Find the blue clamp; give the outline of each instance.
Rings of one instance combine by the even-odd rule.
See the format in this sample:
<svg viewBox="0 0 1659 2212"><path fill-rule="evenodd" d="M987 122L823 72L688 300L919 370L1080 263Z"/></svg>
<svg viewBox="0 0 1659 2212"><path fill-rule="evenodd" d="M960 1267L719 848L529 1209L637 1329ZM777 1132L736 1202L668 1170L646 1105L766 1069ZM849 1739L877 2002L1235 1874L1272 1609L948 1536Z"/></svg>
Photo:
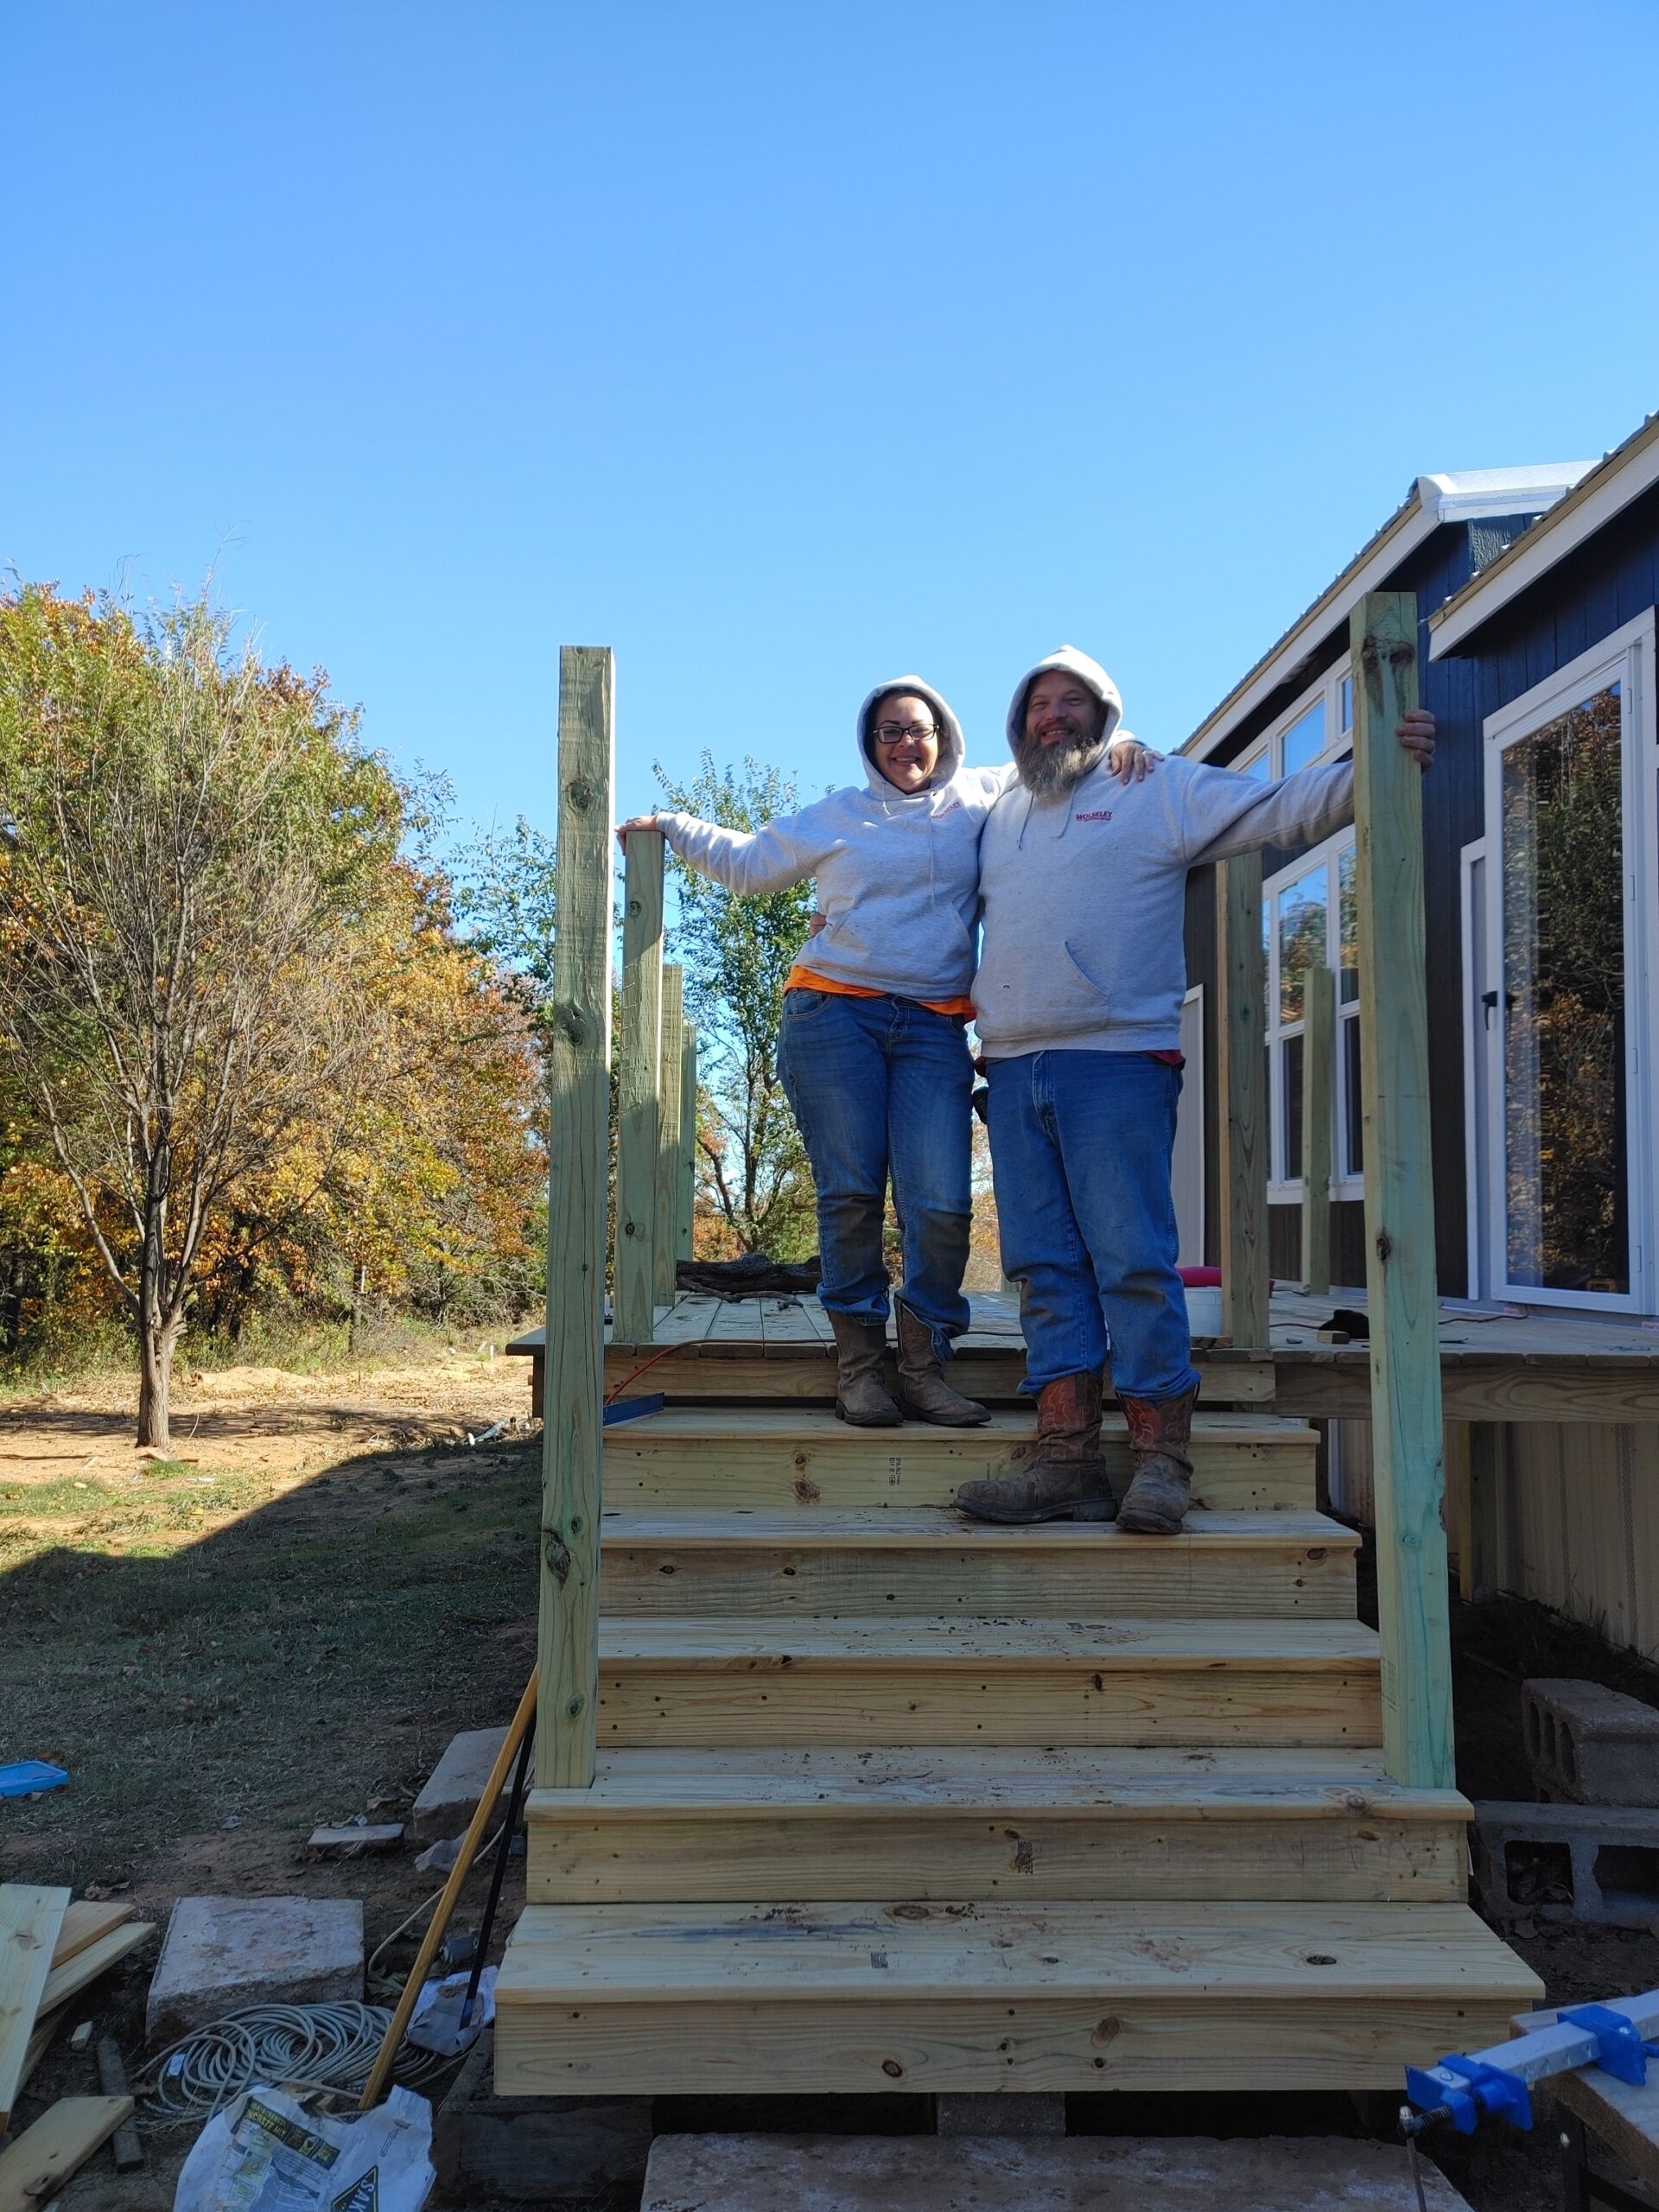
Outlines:
<svg viewBox="0 0 1659 2212"><path fill-rule="evenodd" d="M1563 2010L1557 2014L1557 2024L1568 2023L1582 2028L1598 2038L1596 2063L1617 2079L1638 2088L1645 2084L1648 2055L1659 2056L1659 2045L1646 2044L1632 2020L1603 2005L1590 2004Z"/></svg>
<svg viewBox="0 0 1659 2212"><path fill-rule="evenodd" d="M1445 2109L1459 2133L1472 2134L1483 2112L1496 2113L1519 2128L1531 2129L1532 2113L1528 2087L1516 2076L1494 2065L1456 2054L1441 2058L1437 2071L1454 2073L1470 2084L1466 2091L1448 2089L1430 2073L1409 2067L1406 2070L1407 2094L1413 2105L1422 2110Z"/></svg>

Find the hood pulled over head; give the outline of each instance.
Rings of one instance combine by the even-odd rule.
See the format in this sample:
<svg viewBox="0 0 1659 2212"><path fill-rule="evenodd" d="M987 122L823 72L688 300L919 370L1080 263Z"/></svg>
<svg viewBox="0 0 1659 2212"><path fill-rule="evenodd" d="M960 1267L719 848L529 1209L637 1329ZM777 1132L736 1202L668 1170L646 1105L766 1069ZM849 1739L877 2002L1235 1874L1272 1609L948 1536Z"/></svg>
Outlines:
<svg viewBox="0 0 1659 2212"><path fill-rule="evenodd" d="M898 789L882 774L875 761L872 741L874 708L882 698L895 694L915 696L925 701L931 709L940 735L938 765L924 790L937 790L950 781L964 764L965 748L961 726L952 708L933 687L914 675L904 675L879 683L866 696L858 710L856 731L859 753L871 790L880 795L893 794Z"/></svg>
<svg viewBox="0 0 1659 2212"><path fill-rule="evenodd" d="M1115 683L1099 664L1073 646L1066 644L1030 668L1015 688L1007 714L1007 734L1010 752L1017 760L1024 737L1027 701L1032 685L1040 677L1052 672L1060 672L1077 679L1105 708L1105 718L1100 735L1102 745L1109 745L1122 720L1122 702Z"/></svg>

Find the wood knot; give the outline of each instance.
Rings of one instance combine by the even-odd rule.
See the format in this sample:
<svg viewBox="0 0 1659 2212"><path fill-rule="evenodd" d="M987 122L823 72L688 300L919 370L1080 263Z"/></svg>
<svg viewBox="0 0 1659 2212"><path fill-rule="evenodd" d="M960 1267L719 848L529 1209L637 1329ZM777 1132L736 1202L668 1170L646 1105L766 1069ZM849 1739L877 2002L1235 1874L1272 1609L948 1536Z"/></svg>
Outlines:
<svg viewBox="0 0 1659 2212"><path fill-rule="evenodd" d="M1386 1230L1381 1230L1375 1239L1375 1247L1379 1261L1386 1264L1391 1255L1393 1247L1391 1236Z"/></svg>
<svg viewBox="0 0 1659 2212"><path fill-rule="evenodd" d="M598 786L585 777L577 776L572 779L564 787L563 796L564 802L579 812L591 811L598 798Z"/></svg>

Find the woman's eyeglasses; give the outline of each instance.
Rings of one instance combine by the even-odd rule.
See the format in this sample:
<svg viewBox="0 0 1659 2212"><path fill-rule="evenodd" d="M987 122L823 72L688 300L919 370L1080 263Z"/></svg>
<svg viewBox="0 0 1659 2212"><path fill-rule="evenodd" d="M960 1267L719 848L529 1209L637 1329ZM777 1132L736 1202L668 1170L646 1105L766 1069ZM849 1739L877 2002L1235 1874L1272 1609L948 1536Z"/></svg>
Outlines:
<svg viewBox="0 0 1659 2212"><path fill-rule="evenodd" d="M895 723L885 722L876 726L874 734L876 742L885 747L890 748L907 741L920 743L937 735L937 728L912 723L902 726Z"/></svg>

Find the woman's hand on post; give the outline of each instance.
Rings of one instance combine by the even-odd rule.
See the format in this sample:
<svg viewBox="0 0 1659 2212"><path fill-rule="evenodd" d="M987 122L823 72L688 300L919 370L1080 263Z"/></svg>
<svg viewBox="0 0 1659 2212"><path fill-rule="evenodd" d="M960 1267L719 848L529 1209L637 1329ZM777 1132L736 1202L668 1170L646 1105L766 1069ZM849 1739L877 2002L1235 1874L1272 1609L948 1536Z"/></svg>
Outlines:
<svg viewBox="0 0 1659 2212"><path fill-rule="evenodd" d="M1434 756L1436 736L1435 717L1429 710L1420 709L1409 711L1396 727L1396 736L1400 743L1413 755L1421 769L1426 772L1431 766Z"/></svg>
<svg viewBox="0 0 1659 2212"><path fill-rule="evenodd" d="M638 816L617 825L615 833L619 845L626 855L626 839L629 834L652 831L662 834L657 811Z"/></svg>
<svg viewBox="0 0 1659 2212"><path fill-rule="evenodd" d="M1148 747L1130 736L1113 741L1108 750L1108 763L1110 769L1125 785L1141 781L1155 771L1156 757Z"/></svg>

